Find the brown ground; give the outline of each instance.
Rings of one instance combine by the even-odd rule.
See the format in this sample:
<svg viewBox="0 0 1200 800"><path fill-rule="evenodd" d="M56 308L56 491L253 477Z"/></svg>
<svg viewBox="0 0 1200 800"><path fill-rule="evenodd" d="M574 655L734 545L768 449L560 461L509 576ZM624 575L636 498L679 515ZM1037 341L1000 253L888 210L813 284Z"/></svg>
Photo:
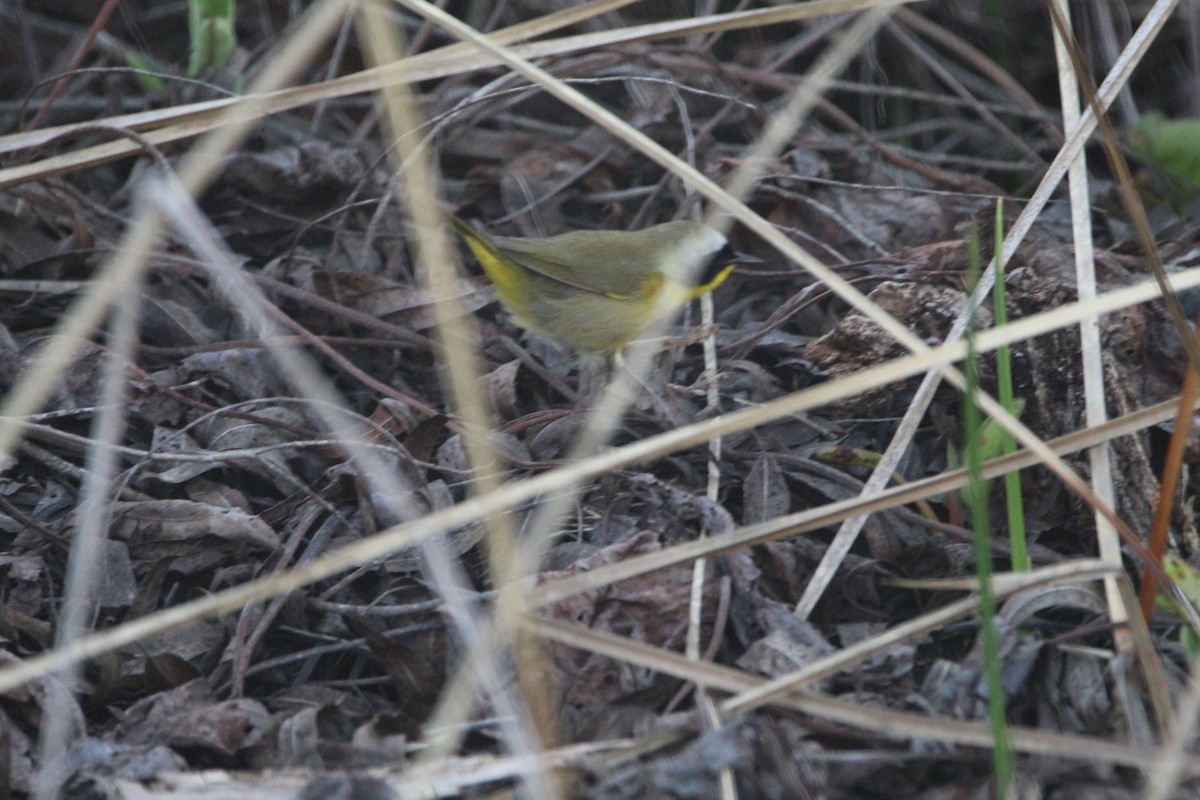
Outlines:
<svg viewBox="0 0 1200 800"><path fill-rule="evenodd" d="M460 660L461 644L413 549L268 601L89 660L68 702L69 752L47 773L75 797L130 796L140 780L157 796L185 794L183 785L150 781L160 772L276 770L266 786L222 788L210 772L207 792L292 794L310 780L305 796L383 797L377 780L419 753L428 716ZM974 222L987 233L997 195L1013 219L1061 144L1048 24L1038 3L1011 2L995 20L978 4L925 3L897 13L763 174L748 203L931 343L940 340L964 305L964 237ZM396 523L262 345L262 329L231 309L198 256L173 237L152 253L134 357L124 370L129 403L104 545L97 557L95 628L105 628L308 561ZM329 343L333 355L314 352L356 420L369 420L386 466L409 483L414 517L466 499L473 479L441 387L424 298L416 287L406 222L390 194L391 169L371 103L357 95L271 116L232 154L201 206L242 269L295 324ZM991 767L986 749L845 723L782 704L739 715L712 731L698 714L692 683L563 645L550 645L535 680L554 702L545 722L559 746L678 733L640 755L571 754L563 779L570 797L716 798L720 769L731 766L740 798L985 797ZM884 450L919 378L725 439L717 500L706 498L709 452L699 446L587 482L544 561L544 582L856 495L867 472L817 458L828 445ZM449 203L505 234L641 227L669 219L690 202L679 181L560 104L510 76L473 99L470 94L505 73L490 69L420 84ZM728 553L709 562L701 648L714 663L772 677L788 673L960 596L898 587L887 579L967 577L974 561L958 495L934 497L935 525L907 508L876 515L807 621L791 613L836 526ZM716 293L720 407L707 407L700 345L672 343L650 377L667 402L634 404L613 442L621 445L904 355L901 347L737 226L731 243L764 263L737 271ZM543 64L720 182L828 40L827 17L692 39L602 48ZM81 349L0 476L0 632L5 663L31 658L53 646L71 538L84 520L79 505L111 328ZM154 161L143 154L0 191L0 383L6 393L36 358L67 308L126 233L136 188ZM1145 689L1136 666L1116 656L1104 599L1090 585L1004 606L1000 635L1010 724L1148 746ZM293 22L289 2L241 3L239 68L150 92L120 66L129 47L180 73L187 46L183 4L124 3L79 66L105 70L74 76L36 124L40 128L210 99L251 73ZM512 326L482 276L472 274L463 296L477 323L508 481L556 467L578 438L590 378L569 354ZM828 676L812 687L848 703L954 720L986 719L977 616L967 617ZM97 3L62 0L0 8L4 134L28 130L94 17ZM545 608L546 617L682 653L693 567L687 563L575 596ZM1159 306L1138 306L1102 320L1110 414L1173 398L1183 374L1183 352ZM1078 334L1070 329L1014 348L1016 394L1028 403L1021 420L1046 439L1084 427ZM1022 317L1075 299L1068 206L1054 202L1009 264L1009 316ZM1095 555L1092 512L1044 468L1021 473L1035 567ZM1021 755L1023 788L1049 798L1139 797L1140 771L1080 755ZM49 677L0 697L4 792L26 793L42 766L35 744L58 680ZM1091 198L1101 290L1144 280L1145 268L1097 148ZM1131 84L1137 108L1196 114L1190 44L1168 25ZM1166 434L1157 428L1114 444L1120 512L1135 532L1149 529ZM961 442L960 395L943 387L901 470L912 481L947 469L947 444ZM1197 241L1194 205L1157 202L1147 174L1153 225L1167 264L1186 266ZM508 753L495 703L479 702L460 756ZM471 589L491 591L478 525L447 538ZM493 30L536 15L523 4L451 3L449 9ZM462 759L454 797L502 796L516 784ZM1165 616L1151 627L1171 687L1187 670L1175 623ZM353 35L304 73L310 83L362 68ZM5 169L112 138L94 129L34 151L1 154ZM588 25L596 31L691 13L648 2ZM1015 98L966 52L948 50L938 31L990 58L1032 96ZM1194 486L1185 483L1173 530L1183 556L1195 547ZM1078 20L1087 58L1108 69L1098 30L1131 20ZM448 41L416 27L408 35L424 50ZM1005 531L999 485L991 491L996 530ZM176 167L187 143L161 151ZM991 359L984 362L985 389L995 389Z"/></svg>

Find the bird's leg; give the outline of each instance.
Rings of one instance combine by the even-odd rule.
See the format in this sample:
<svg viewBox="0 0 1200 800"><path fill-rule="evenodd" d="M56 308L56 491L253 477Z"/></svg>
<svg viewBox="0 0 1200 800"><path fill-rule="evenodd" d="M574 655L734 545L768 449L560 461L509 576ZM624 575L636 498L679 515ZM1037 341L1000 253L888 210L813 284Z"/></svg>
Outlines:
<svg viewBox="0 0 1200 800"><path fill-rule="evenodd" d="M665 392L665 383L655 386L650 385L652 380L649 375L643 378L627 368L619 353L612 358L612 366L614 371L622 369L627 370L630 376L645 393L651 405L661 417L670 423L674 427L681 427L687 424L685 416L675 404L671 403L669 398Z"/></svg>
<svg viewBox="0 0 1200 800"><path fill-rule="evenodd" d="M591 357L581 357L579 364L578 398L581 404L589 404L594 405L603 392L608 381L609 371L606 361Z"/></svg>

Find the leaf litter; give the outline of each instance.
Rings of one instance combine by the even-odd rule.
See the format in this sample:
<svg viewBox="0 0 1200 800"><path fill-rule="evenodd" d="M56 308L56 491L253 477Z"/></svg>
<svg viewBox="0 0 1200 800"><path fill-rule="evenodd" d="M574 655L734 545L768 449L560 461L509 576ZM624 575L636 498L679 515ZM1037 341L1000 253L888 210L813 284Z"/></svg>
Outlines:
<svg viewBox="0 0 1200 800"><path fill-rule="evenodd" d="M428 719L463 654L413 549L325 582L92 659L72 686L51 675L3 697L7 791L30 792L40 769L36 740L49 702L66 704L69 732L55 788L90 798L182 795L189 773L251 796L375 796L386 789L353 771L395 776L422 751ZM205 270L168 239L153 256L135 360L120 366L131 395L91 617L101 629L304 562L397 522L262 348L262 333L223 302ZM227 245L288 318L335 349L322 363L389 469L403 477L414 516L448 507L468 497L473 476L440 385L427 305L407 249L413 234L391 197L384 141L366 103L354 96L273 116L231 155L201 205ZM1002 195L1012 212L1056 145L1050 108L1031 114L978 74L970 90L1024 142L1017 147L907 54L913 30L897 20L868 69L840 83L762 176L749 200L756 211L834 267L931 345L941 341L965 305L963 238ZM708 726L690 684L647 666L549 642L535 668L550 700L564 786L577 797L713 797L727 768L741 797L981 797L987 786L984 749L834 722L772 705ZM543 584L858 494L865 471L814 459L829 444L882 452L917 383L913 379L725 438L717 499L705 496L711 454L697 448L604 476L585 487L552 542L537 581ZM421 85L449 201L508 235L651 225L694 201L679 183L583 118L510 78L490 70ZM952 594L905 588L901 579L967 577L972 559L956 496L931 497L936 522L903 508L875 515L809 620L791 613L833 532L827 529L716 556L703 576L700 641L703 658L759 676L780 678L935 608ZM717 292L718 406L710 408L692 311L672 331L646 383L664 402L636 402L613 439L617 445L862 370L905 354L883 331L735 227L732 242L765 262L736 272ZM635 44L553 58L550 68L719 181L729 173L782 92L809 63L804 36L820 26L792 23L726 33L702 46ZM3 659L12 663L50 648L108 346L103 335L82 345L0 478ZM65 306L121 238L135 185L151 162L141 156L0 191L0 383L7 393L34 361ZM1112 651L1103 600L1093 587L1056 586L1008 600L1000 619L1005 697L1012 725L1126 741L1147 726L1135 679ZM593 367L513 326L478 273L457 287L481 329L482 390L497 414L496 441L510 480L558 465L580 434ZM969 721L985 717L977 620L972 617L891 647L806 687L857 705ZM686 563L597 587L541 609L548 618L682 652L694 569ZM1123 413L1175 396L1186 362L1161 309L1150 304L1101 319L1109 408ZM1022 420L1046 439L1084 426L1078 333L1068 328L1015 346L1016 393L1029 404ZM1072 246L1054 205L1009 263L1009 317L1025 317L1075 299ZM1092 555L1092 512L1041 468L1022 472L1035 566ZM512 786L521 770L506 765L496 707L481 698L439 796L477 797ZM1045 797L1136 797L1142 780L1135 769L1027 753L1021 780ZM1154 429L1114 441L1119 513L1138 531L1153 515L1162 432ZM1093 199L1101 290L1129 286L1144 275L1113 195L1099 180ZM908 481L946 470L948 443L959 444L957 394L943 388L902 467ZM71 82L54 124L112 103L173 105L198 87L145 95L130 76L114 71L103 83ZM482 526L470 525L447 538L480 614L495 590L481 548ZM25 96L58 46L50 16L34 19L27 57L5 75L8 96ZM1176 201L1155 209L1167 263L1193 265L1197 217ZM131 13L115 24L121 36L163 46L181 35L153 14ZM1154 620L1155 643L1177 688L1187 671L1170 618ZM288 21L281 6L245 20L245 42L271 43ZM984 37L983 21L938 6L916 10L925 22ZM1178 547L1194 555L1194 478L1175 510ZM1048 35L1011 75L1035 87L1050 62ZM1147 105L1176 107L1176 90L1147 80ZM274 775L274 789L240 784L236 769ZM633 11L606 16L600 28L635 21ZM1015 18L998 22L1001 37L1021 37ZM1164 40L1157 55L1166 63L1182 44ZM532 503L514 511L519 527L535 509ZM389 391L363 383L352 364ZM358 54L331 67L351 72ZM61 10L55 24L80 24Z"/></svg>

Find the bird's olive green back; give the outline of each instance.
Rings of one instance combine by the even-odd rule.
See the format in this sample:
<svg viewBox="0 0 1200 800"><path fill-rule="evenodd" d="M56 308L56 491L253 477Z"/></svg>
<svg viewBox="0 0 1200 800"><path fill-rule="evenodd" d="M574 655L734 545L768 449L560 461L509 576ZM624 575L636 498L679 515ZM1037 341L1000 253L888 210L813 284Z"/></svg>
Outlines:
<svg viewBox="0 0 1200 800"><path fill-rule="evenodd" d="M645 292L645 279L653 273L662 272L662 259L673 251L675 235L658 230L662 225L641 231L577 231L543 239L531 239L508 237L494 237L495 245L517 263L546 277L561 281L581 290L614 297L626 298Z"/></svg>

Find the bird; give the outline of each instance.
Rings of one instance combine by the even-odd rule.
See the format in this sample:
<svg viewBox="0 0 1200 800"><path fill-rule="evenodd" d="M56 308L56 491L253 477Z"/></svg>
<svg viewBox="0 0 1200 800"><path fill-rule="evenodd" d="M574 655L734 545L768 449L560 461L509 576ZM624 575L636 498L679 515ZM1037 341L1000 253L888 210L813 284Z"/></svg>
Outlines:
<svg viewBox="0 0 1200 800"><path fill-rule="evenodd" d="M547 237L512 237L487 235L452 213L448 220L467 245L497 290L501 301L517 325L570 348L583 356L600 356L619 364L624 347L653 322L721 285L739 263L759 260L733 252L725 236L704 223L674 220L636 231L580 230Z"/></svg>

